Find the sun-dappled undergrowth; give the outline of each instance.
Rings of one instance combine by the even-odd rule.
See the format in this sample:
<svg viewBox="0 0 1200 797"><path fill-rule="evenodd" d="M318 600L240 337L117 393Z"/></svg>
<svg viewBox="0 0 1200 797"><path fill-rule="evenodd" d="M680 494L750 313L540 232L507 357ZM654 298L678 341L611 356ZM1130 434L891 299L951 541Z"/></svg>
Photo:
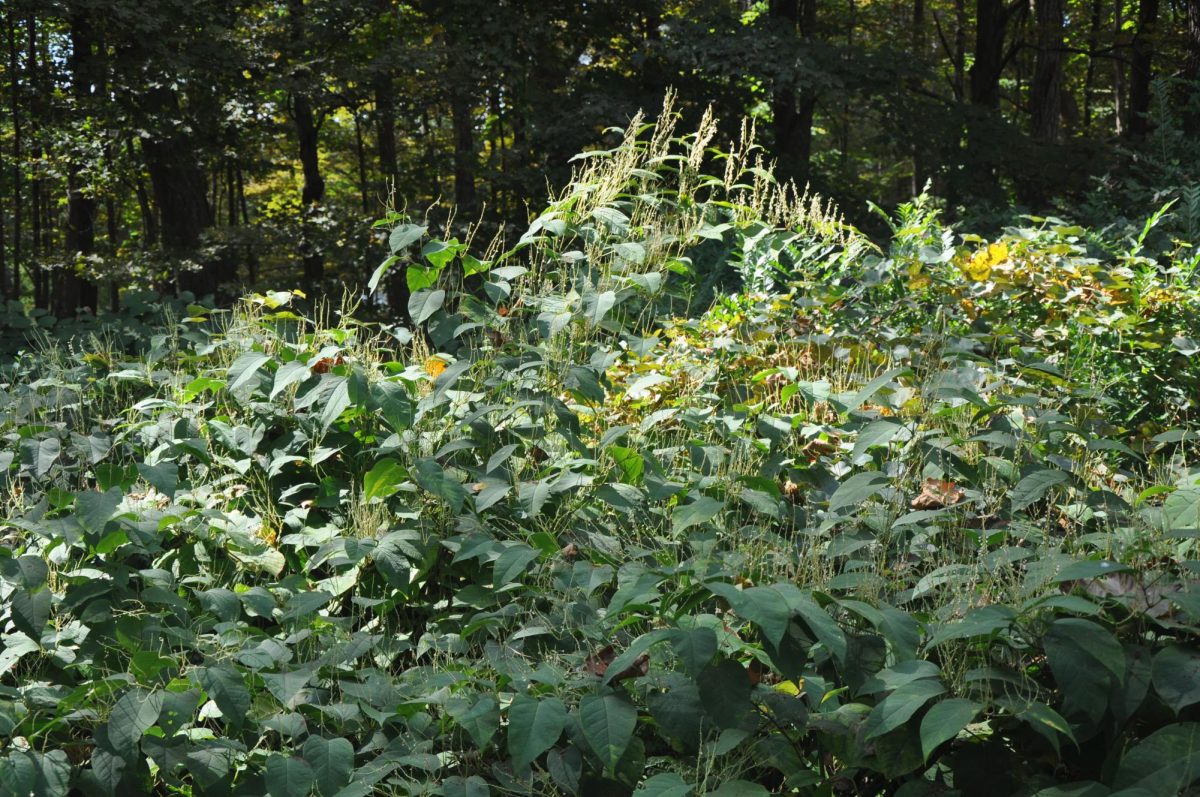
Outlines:
<svg viewBox="0 0 1200 797"><path fill-rule="evenodd" d="M6 794L368 795L605 794L672 795L1160 795L1190 792L1200 775L1199 457L1200 285L1186 247L1164 257L1055 219L1035 218L991 241L943 228L925 196L899 209L883 250L847 226L826 202L773 181L750 131L720 152L710 122L677 139L669 108L657 126L635 122L618 148L584 155L574 180L516 243L477 249L398 215L382 221L391 252L372 280L373 304L336 306L288 291L248 296L230 312L181 302L56 341L36 339L0 371L1 486L0 789ZM373 321L407 295L408 326Z"/></svg>

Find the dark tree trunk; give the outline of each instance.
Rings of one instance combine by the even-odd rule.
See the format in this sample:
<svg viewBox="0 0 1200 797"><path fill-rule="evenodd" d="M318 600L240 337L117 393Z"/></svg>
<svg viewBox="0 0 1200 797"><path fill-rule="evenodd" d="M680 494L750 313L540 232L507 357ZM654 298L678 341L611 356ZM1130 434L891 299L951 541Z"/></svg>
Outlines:
<svg viewBox="0 0 1200 797"><path fill-rule="evenodd" d="M379 167L381 177L380 194L384 201L389 203L398 175L395 123L395 95L391 72L382 71L376 74L374 80L375 110L374 117Z"/></svg>
<svg viewBox="0 0 1200 797"><path fill-rule="evenodd" d="M0 284L0 289L9 298L18 299L21 291L20 271L22 263L22 220L23 202L21 161L23 157L22 142L22 123L18 90L18 49L16 36L15 10L10 5L7 16L9 85L9 95L13 134L13 159L11 171L13 202L12 280L10 289L8 284Z"/></svg>
<svg viewBox="0 0 1200 797"><path fill-rule="evenodd" d="M157 219L147 191L142 178L142 170L138 162L132 139L126 139L126 150L130 161L134 164L134 189L136 198L138 202L143 228L143 247L152 247L158 244L158 228Z"/></svg>
<svg viewBox="0 0 1200 797"><path fill-rule="evenodd" d="M1145 137L1150 128L1149 114L1151 102L1151 82L1153 78L1153 61L1155 53L1155 38L1159 9L1159 0L1141 0L1138 9L1137 31L1133 41L1131 63L1128 130L1131 138Z"/></svg>
<svg viewBox="0 0 1200 797"><path fill-rule="evenodd" d="M361 204L364 215L369 214L369 195L370 191L367 173L367 167L363 136L361 116L356 108L353 112L354 119L356 154Z"/></svg>
<svg viewBox="0 0 1200 797"><path fill-rule="evenodd" d="M809 179L812 144L812 125L816 104L816 95L813 90L797 86L792 78L783 78L773 91L772 105L775 145L781 177L803 183ZM804 39L810 41L815 37L816 17L816 0L772 0L769 13L785 36L796 36L797 30Z"/></svg>
<svg viewBox="0 0 1200 797"><path fill-rule="evenodd" d="M290 103L303 175L300 242L305 286L311 293L325 276L323 254L315 239L312 220L324 200L325 182L320 170L319 155L319 126L309 92L314 82L320 78L305 69L296 69L292 76L294 86ZM304 0L289 0L289 30L293 45L303 52L305 37Z"/></svg>
<svg viewBox="0 0 1200 797"><path fill-rule="evenodd" d="M1185 133L1190 136L1200 136L1200 0L1187 0L1187 31L1186 58L1183 73L1185 94L1183 100L1183 123Z"/></svg>
<svg viewBox="0 0 1200 797"><path fill-rule="evenodd" d="M1004 5L1004 0L977 0L976 38L974 62L969 71L970 87L970 100L972 104L998 110L1000 103L1000 79L1004 65L1004 48L1009 14Z"/></svg>
<svg viewBox="0 0 1200 797"><path fill-rule="evenodd" d="M461 218L471 219L475 212L477 199L475 183L475 165L476 157L474 137L474 120L470 98L464 87L456 86L452 89L451 100L452 123L454 132L455 201Z"/></svg>
<svg viewBox="0 0 1200 797"><path fill-rule="evenodd" d="M1033 136L1040 141L1052 143L1058 140L1062 113L1064 22L1064 0L1036 0L1036 18L1038 47L1037 58L1031 93L1031 127Z"/></svg>
<svg viewBox="0 0 1200 797"><path fill-rule="evenodd" d="M1089 54L1083 89L1083 125L1086 130L1090 128L1092 117L1092 95L1095 76L1096 59L1095 52L1099 46L1099 34L1102 23L1102 0L1092 0L1089 33Z"/></svg>
<svg viewBox="0 0 1200 797"><path fill-rule="evenodd" d="M80 270L81 262L95 252L95 227L97 215L97 200L82 182L83 165L78 153L73 153L68 167L67 184L68 199L65 244L67 264L59 272L54 292L53 311L57 317L71 317L81 308L95 313L98 309L98 290L96 285L84 277ZM74 13L70 20L72 91L78 113L87 114L93 103L93 92L103 82L101 54L96 52L96 38L90 17L83 13Z"/></svg>

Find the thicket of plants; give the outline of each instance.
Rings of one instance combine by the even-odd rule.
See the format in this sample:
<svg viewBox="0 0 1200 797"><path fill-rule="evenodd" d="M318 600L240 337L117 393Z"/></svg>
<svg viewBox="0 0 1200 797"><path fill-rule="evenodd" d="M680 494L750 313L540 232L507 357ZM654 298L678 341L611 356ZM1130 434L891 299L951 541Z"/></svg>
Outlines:
<svg viewBox="0 0 1200 797"><path fill-rule="evenodd" d="M887 250L872 245L820 200L774 183L747 134L723 153L714 149L712 121L677 139L668 112L656 127L634 123L617 149L583 156L575 180L512 247L466 244L399 215L380 222L392 252L372 279L373 303L408 288L412 329L370 321L370 306L336 308L287 291L249 296L234 309L128 302L121 319L37 342L38 321L11 307L5 323L32 342L0 371L0 471L4 504L0 550L0 791L9 794L365 795L369 794L930 795L1147 796L1194 792L1200 777L1200 593L1197 589L1200 260L1187 244L1156 238L1163 213L1123 241L1044 217L986 241L942 226L928 197L900 208Z"/></svg>

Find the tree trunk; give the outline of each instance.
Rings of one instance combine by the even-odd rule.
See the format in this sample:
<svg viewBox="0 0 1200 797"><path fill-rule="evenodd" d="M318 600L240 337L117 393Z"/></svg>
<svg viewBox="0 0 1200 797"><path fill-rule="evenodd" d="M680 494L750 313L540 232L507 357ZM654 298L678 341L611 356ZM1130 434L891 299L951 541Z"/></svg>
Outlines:
<svg viewBox="0 0 1200 797"><path fill-rule="evenodd" d="M998 110L1000 103L1000 79L1004 64L1004 47L1008 17L1003 0L977 0L976 6L977 10L975 54L974 62L969 71L970 87L970 100L972 104Z"/></svg>
<svg viewBox="0 0 1200 797"><path fill-rule="evenodd" d="M772 104L774 135L780 177L802 183L809 179L812 144L812 125L816 103L816 93L808 88L798 88L791 77L784 77L773 90ZM816 0L771 0L770 15L785 36L795 36L798 31L805 40L811 41L815 37L816 17Z"/></svg>
<svg viewBox="0 0 1200 797"><path fill-rule="evenodd" d="M1042 142L1053 143L1058 140L1062 113L1062 88L1063 78L1062 61L1064 42L1064 0L1036 0L1036 19L1038 46L1037 58L1031 93L1031 128L1033 136Z"/></svg>
<svg viewBox="0 0 1200 797"><path fill-rule="evenodd" d="M11 171L13 198L13 213L12 276L11 291L7 284L0 286L8 298L19 299L21 291L22 239L22 217L23 205L21 161L23 157L21 116L18 94L18 52L16 36L15 11L10 5L7 21L8 44L9 94L13 133L13 159Z"/></svg>
<svg viewBox="0 0 1200 797"><path fill-rule="evenodd" d="M57 317L70 317L82 308L94 313L98 311L98 289L94 283L86 279L79 270L84 260L95 251L95 227L97 215L97 200L82 182L83 166L80 153L71 153L67 179L68 200L65 245L67 264L59 271L54 293L53 310ZM97 42L91 19L85 12L72 13L70 20L72 90L76 112L87 115L93 104L93 92L103 81L101 55L95 51Z"/></svg>
<svg viewBox="0 0 1200 797"><path fill-rule="evenodd" d="M1102 23L1102 0L1092 0L1089 33L1089 54L1083 89L1083 124L1085 131L1090 129L1092 118L1092 94L1095 77L1096 58L1095 53L1099 46L1099 34Z"/></svg>
<svg viewBox="0 0 1200 797"><path fill-rule="evenodd" d="M313 83L319 78L305 69L296 69L292 76L294 83L291 106L303 176L301 219L301 249L305 287L310 292L316 288L324 276L323 254L315 240L312 220L324 199L325 183L320 170L319 155L319 128L309 92ZM289 0L289 30L293 44L302 51L305 40L304 0Z"/></svg>
<svg viewBox="0 0 1200 797"><path fill-rule="evenodd" d="M1131 138L1142 138L1150 131L1150 121L1148 117L1151 103L1151 82L1153 78L1153 60L1155 53L1155 37L1159 8L1159 0L1141 0L1138 9L1137 31L1132 46L1129 104L1129 120L1128 131Z"/></svg>
<svg viewBox="0 0 1200 797"><path fill-rule="evenodd" d="M1191 137L1200 136L1200 0L1187 0L1187 29L1186 58L1183 74L1185 95L1183 105L1183 124L1185 133Z"/></svg>
<svg viewBox="0 0 1200 797"><path fill-rule="evenodd" d="M395 129L395 93L391 74L385 70L375 74L374 81L375 111L374 116L377 144L377 151L381 178L380 195L389 204L398 176L397 155Z"/></svg>
<svg viewBox="0 0 1200 797"><path fill-rule="evenodd" d="M143 229L143 247L154 247L158 242L158 227L157 220L142 178L142 169L138 164L132 138L126 138L126 151L131 163L134 164L134 189L141 216Z"/></svg>
<svg viewBox="0 0 1200 797"><path fill-rule="evenodd" d="M452 89L451 102L452 124L454 132L454 142L455 200L459 214L468 219L472 218L476 210L475 164L476 156L474 138L474 120L469 96L463 86L456 86Z"/></svg>

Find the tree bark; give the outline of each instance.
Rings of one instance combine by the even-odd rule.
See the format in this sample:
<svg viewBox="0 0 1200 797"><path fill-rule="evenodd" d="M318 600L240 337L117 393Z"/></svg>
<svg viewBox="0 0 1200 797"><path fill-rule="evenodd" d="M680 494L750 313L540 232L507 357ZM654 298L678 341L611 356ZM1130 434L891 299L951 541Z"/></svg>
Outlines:
<svg viewBox="0 0 1200 797"><path fill-rule="evenodd" d="M1033 136L1042 142L1055 143L1059 138L1062 109L1064 26L1064 0L1036 0L1036 19L1038 48L1035 72L1031 89L1031 127Z"/></svg>
<svg viewBox="0 0 1200 797"><path fill-rule="evenodd" d="M54 293L53 310L57 317L70 317L82 308L94 313L98 310L98 287L81 273L82 261L95 252L95 227L97 215L97 203L94 196L82 182L83 166L80 153L71 153L67 179L68 202L65 241L66 266L59 271ZM103 82L102 54L96 52L97 39L90 16L83 12L75 12L70 18L72 90L76 111L86 116L93 106L93 93Z"/></svg>
<svg viewBox="0 0 1200 797"><path fill-rule="evenodd" d="M1132 46L1129 104L1129 118L1128 131L1131 138L1142 138L1150 131L1149 114L1152 96L1151 91L1151 82L1153 78L1153 61L1155 54L1155 39L1159 8L1159 0L1141 0L1138 7L1137 31Z"/></svg>
<svg viewBox="0 0 1200 797"><path fill-rule="evenodd" d="M379 171L381 176L380 195L389 204L398 176L395 124L395 91L390 71L380 71L374 77L375 111L374 115Z"/></svg>
<svg viewBox="0 0 1200 797"><path fill-rule="evenodd" d="M974 62L969 71L970 91L970 100L972 104L998 110L1000 103L1000 91L999 84L1004 65L1004 49L1009 12L1004 5L1004 0L977 0L976 38Z"/></svg>
<svg viewBox="0 0 1200 797"><path fill-rule="evenodd" d="M0 285L6 297L16 299L20 297L21 289L22 242L22 219L23 203L21 162L23 158L21 112L19 99L18 64L18 50L16 36L15 9L9 6L7 18L9 79L10 80L9 95L13 132L13 159L11 171L13 202L12 280L10 289L8 284Z"/></svg>
<svg viewBox="0 0 1200 797"><path fill-rule="evenodd" d="M1191 137L1200 136L1200 0L1187 0L1187 29L1186 58L1183 73L1185 95L1183 105L1183 122L1184 132Z"/></svg>
<svg viewBox="0 0 1200 797"><path fill-rule="evenodd" d="M306 68L294 70L292 77L294 85L291 100L291 106L303 176L301 199L301 249L305 286L310 292L317 287L324 275L324 258L314 236L313 219L324 199L326 184L320 171L319 154L319 127L309 91L316 77ZM302 52L305 39L304 0L289 0L289 30L293 44Z"/></svg>
<svg viewBox="0 0 1200 797"><path fill-rule="evenodd" d="M812 143L812 125L816 104L816 93L810 89L798 87L791 77L783 77L773 91L772 104L774 136L780 176L801 184L809 180ZM801 37L810 42L815 37L816 19L816 0L771 0L770 15L785 36L795 36L798 30Z"/></svg>
<svg viewBox="0 0 1200 797"><path fill-rule="evenodd" d="M474 137L474 120L469 96L463 86L453 86L451 96L451 108L454 143L455 200L459 214L469 218L475 214L477 199L475 181L475 165L476 157Z"/></svg>
<svg viewBox="0 0 1200 797"><path fill-rule="evenodd" d="M1092 95L1095 76L1096 58L1094 54L1099 46L1099 34L1102 23L1102 0L1092 0L1089 33L1089 54L1083 89L1083 125L1085 130L1090 129L1092 118Z"/></svg>

